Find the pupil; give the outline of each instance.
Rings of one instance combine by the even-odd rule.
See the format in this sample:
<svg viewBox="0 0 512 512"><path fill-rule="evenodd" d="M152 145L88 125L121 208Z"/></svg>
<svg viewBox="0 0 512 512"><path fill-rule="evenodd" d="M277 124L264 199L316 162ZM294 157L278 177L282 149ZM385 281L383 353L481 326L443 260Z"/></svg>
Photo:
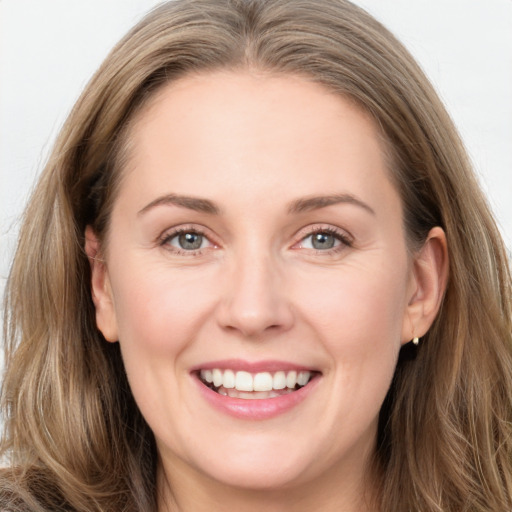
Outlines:
<svg viewBox="0 0 512 512"><path fill-rule="evenodd" d="M200 249L202 242L202 235L195 233L183 233L179 235L179 243L182 248L187 250L191 250Z"/></svg>
<svg viewBox="0 0 512 512"><path fill-rule="evenodd" d="M329 249L334 247L335 241L333 235L326 233L316 233L313 237L312 244L315 249Z"/></svg>

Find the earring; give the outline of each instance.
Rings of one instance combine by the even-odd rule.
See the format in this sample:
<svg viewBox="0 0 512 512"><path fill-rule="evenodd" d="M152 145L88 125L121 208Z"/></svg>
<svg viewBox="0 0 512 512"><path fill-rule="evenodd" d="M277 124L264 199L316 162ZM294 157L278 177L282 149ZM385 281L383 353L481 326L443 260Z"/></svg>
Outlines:
<svg viewBox="0 0 512 512"><path fill-rule="evenodd" d="M412 341L412 343L416 346L420 345L419 344L419 337L414 337Z"/></svg>

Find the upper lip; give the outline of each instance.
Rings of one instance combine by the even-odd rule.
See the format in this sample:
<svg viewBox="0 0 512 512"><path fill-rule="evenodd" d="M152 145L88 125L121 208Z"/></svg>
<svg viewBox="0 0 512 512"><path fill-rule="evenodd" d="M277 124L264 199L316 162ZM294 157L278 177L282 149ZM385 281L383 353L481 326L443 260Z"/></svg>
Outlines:
<svg viewBox="0 0 512 512"><path fill-rule="evenodd" d="M287 361L273 360L248 361L240 359L226 359L222 360L218 360L205 362L197 365L191 368L191 372L197 372L201 370L208 370L219 369L224 370L228 369L236 371L245 371L251 373L285 371L319 371L319 370L310 366L295 363Z"/></svg>

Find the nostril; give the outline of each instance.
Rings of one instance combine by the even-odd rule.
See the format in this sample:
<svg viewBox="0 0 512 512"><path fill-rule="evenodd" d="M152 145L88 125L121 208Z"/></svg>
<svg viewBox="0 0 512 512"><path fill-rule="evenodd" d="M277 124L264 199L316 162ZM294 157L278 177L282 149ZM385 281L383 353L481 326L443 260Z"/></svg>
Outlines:
<svg viewBox="0 0 512 512"><path fill-rule="evenodd" d="M218 320L221 327L225 330L232 332L238 331L242 335L248 338L257 339L269 333L275 333L288 330L293 324L293 316L291 311L287 311L285 306L262 308L260 310L244 308L242 304L230 306L225 306L223 311L219 313Z"/></svg>
<svg viewBox="0 0 512 512"><path fill-rule="evenodd" d="M244 255L237 263L237 268L232 270L233 274L226 276L228 280L224 282L221 298L218 304L217 317L219 325L229 331L238 331L244 336L250 338L257 338L264 333L286 330L293 324L293 316L289 299L286 294L281 277L276 275L279 266L268 260L268 254L254 253Z"/></svg>

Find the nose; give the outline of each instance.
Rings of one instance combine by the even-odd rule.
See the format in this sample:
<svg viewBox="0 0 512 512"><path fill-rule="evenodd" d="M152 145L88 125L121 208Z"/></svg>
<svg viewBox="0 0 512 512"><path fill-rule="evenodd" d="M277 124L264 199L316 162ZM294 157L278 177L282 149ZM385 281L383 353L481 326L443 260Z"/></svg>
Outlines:
<svg viewBox="0 0 512 512"><path fill-rule="evenodd" d="M251 254L239 259L225 276L223 295L218 308L218 321L223 329L237 332L245 337L252 338L260 338L271 332L277 333L287 331L293 324L294 319L293 310L286 294L287 287L284 273L268 254Z"/></svg>

